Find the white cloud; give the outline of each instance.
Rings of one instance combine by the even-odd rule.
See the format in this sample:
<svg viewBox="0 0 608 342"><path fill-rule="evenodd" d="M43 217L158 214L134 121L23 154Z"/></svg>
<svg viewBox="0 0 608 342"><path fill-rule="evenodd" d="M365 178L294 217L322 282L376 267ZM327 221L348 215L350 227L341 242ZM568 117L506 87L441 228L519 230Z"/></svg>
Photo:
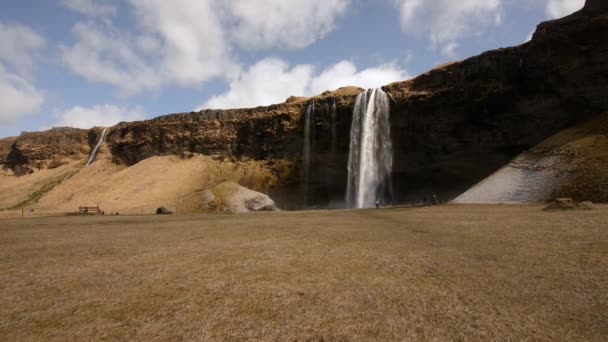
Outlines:
<svg viewBox="0 0 608 342"><path fill-rule="evenodd" d="M38 113L41 109L44 99L44 94L33 85L32 80L38 55L46 45L45 39L30 28L19 24L9 24L0 22L0 124L7 124L15 121L24 116Z"/></svg>
<svg viewBox="0 0 608 342"><path fill-rule="evenodd" d="M257 49L274 47L287 48L304 48L322 38L334 29L336 18L345 12L351 0L318 0L296 1L274 0L232 0L227 3L228 9L236 23L231 32L239 44L244 47Z"/></svg>
<svg viewBox="0 0 608 342"><path fill-rule="evenodd" d="M23 116L38 113L40 110L44 100L43 94L38 90L29 82L17 75L7 72L0 64L0 124L7 124L15 121Z"/></svg>
<svg viewBox="0 0 608 342"><path fill-rule="evenodd" d="M332 66L315 75L315 68L311 65L297 65L292 68L285 62L279 59L263 59L230 83L230 89L225 93L211 98L197 110L205 108L214 108L219 109L252 107L282 102L291 95L309 96L318 94L326 90L333 90L345 86L358 86L366 88L378 87L395 81L399 81L408 78L407 73L394 64L386 64L375 68L371 68L360 71L349 61L343 61Z"/></svg>
<svg viewBox="0 0 608 342"><path fill-rule="evenodd" d="M53 126L66 126L87 129L97 126L102 127L112 126L123 121L132 121L143 120L145 117L145 112L141 107L129 108L111 105L97 105L92 107L86 107L76 106L66 110L56 112L55 115L56 120Z"/></svg>
<svg viewBox="0 0 608 342"><path fill-rule="evenodd" d="M379 66L358 71L355 65L349 61L342 61L326 69L319 75L310 80L310 86L306 95L315 95L327 90L334 90L346 86L356 86L364 88L377 88L393 82L400 81L410 78L409 74L397 65L393 63L384 64Z"/></svg>
<svg viewBox="0 0 608 342"><path fill-rule="evenodd" d="M235 66L230 55L230 49L219 16L217 5L213 0L200 0L196 1L180 0L167 1L163 0L131 0L136 16L141 27L147 32L154 34L162 40L162 47L160 51L162 58L161 69L165 74L165 78L171 78L176 83L182 86L197 86L211 79L234 72Z"/></svg>
<svg viewBox="0 0 608 342"><path fill-rule="evenodd" d="M38 52L45 47L46 43L44 38L28 27L18 24L5 24L0 21L0 61L12 66L19 75L29 78L33 72L34 68L34 61Z"/></svg>
<svg viewBox="0 0 608 342"><path fill-rule="evenodd" d="M161 80L157 70L147 63L133 48L133 40L120 32L109 27L88 22L76 24L72 30L73 34L77 39L77 43L70 47L60 46L62 61L71 71L90 81L106 83L117 87L123 95L128 96L136 94L144 90L154 89L160 86Z"/></svg>
<svg viewBox="0 0 608 342"><path fill-rule="evenodd" d="M200 87L210 80L217 79L231 80L238 76L241 68L232 51L236 45L246 48L303 48L322 38L334 28L336 18L346 10L350 0L316 0L296 2L288 2L281 0L238 0L227 2L216 0L200 0L196 1L182 0L129 0L134 15L137 31L131 32L117 29L110 21L90 22L80 22L71 29L77 41L70 46L61 46L61 57L64 65L74 73L90 81L110 84L118 89L120 95L129 96L148 90L174 85L185 87ZM90 1L65 0L79 4L78 8L89 8L84 4L95 4Z"/></svg>
<svg viewBox="0 0 608 342"><path fill-rule="evenodd" d="M204 106L204 108L232 108L253 107L259 105L267 105L283 101L291 95L306 94L314 69L311 65L299 65L290 70L287 63L278 59L264 59L251 67L248 71L242 73L242 75L230 83L230 90L222 95L215 96L209 99Z"/></svg>
<svg viewBox="0 0 608 342"><path fill-rule="evenodd" d="M111 16L116 14L116 7L108 4L102 4L103 1L87 0L62 0L63 5L69 9L73 11L84 15L91 16L98 16L102 17L107 16Z"/></svg>
<svg viewBox="0 0 608 342"><path fill-rule="evenodd" d="M560 18L573 13L581 9L585 5L585 0L548 0L546 8L546 13L549 18L554 19Z"/></svg>
<svg viewBox="0 0 608 342"><path fill-rule="evenodd" d="M458 41L472 34L479 34L488 27L501 24L502 15L501 0L462 0L458 1L448 0L393 0L400 10L402 28L406 33L425 38L429 40L434 48L440 49L447 56L454 57Z"/></svg>
<svg viewBox="0 0 608 342"><path fill-rule="evenodd" d="M233 61L212 0L191 1L177 0L169 2L162 0L131 0L139 30L138 34L130 34L115 28L111 23L99 24L92 22L76 24L72 31L77 40L73 46L61 46L62 60L65 66L76 74L90 81L109 84L118 88L120 95L129 96L170 85L177 85L187 87L197 87L214 78L235 74L238 67Z"/></svg>

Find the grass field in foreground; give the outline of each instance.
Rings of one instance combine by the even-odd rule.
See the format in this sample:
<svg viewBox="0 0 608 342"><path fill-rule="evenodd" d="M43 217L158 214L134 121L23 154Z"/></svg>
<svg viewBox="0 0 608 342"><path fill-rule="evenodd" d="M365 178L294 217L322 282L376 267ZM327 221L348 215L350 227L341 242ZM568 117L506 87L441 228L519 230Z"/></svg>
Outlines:
<svg viewBox="0 0 608 342"><path fill-rule="evenodd" d="M508 341L600 341L608 339L608 206L591 211L547 213L536 206L442 206L434 208L257 214L253 215L66 217L0 221L0 340L14 341L33 340L301 340Z"/></svg>

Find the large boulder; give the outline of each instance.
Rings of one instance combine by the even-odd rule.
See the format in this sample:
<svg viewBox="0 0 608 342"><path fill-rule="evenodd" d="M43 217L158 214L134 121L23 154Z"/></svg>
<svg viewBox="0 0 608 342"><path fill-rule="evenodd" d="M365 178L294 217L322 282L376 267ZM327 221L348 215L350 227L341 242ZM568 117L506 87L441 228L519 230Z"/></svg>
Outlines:
<svg viewBox="0 0 608 342"><path fill-rule="evenodd" d="M213 210L217 209L217 202L216 198L214 194L211 190L206 190L202 192L201 197L202 202L204 208Z"/></svg>
<svg viewBox="0 0 608 342"><path fill-rule="evenodd" d="M267 195L251 190L233 182L224 182L215 186L212 191L215 196L215 201L220 209L236 213L244 213L264 211L277 211L274 201Z"/></svg>

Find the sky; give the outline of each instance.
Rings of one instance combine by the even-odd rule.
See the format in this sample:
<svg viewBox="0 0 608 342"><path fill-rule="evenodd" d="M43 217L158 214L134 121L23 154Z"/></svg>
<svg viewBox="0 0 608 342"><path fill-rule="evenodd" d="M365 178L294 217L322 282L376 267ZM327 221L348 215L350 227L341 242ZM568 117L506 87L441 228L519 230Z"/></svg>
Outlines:
<svg viewBox="0 0 608 342"><path fill-rule="evenodd" d="M2 0L0 4L0 137L14 136L23 131L35 131L64 126L88 128L151 118L161 115L211 108L218 109L252 107L282 102L290 96L310 96L349 85L372 88L411 78L444 63L473 56L488 50L522 44L530 39L539 22L563 17L583 7L583 0L196 0Z"/></svg>

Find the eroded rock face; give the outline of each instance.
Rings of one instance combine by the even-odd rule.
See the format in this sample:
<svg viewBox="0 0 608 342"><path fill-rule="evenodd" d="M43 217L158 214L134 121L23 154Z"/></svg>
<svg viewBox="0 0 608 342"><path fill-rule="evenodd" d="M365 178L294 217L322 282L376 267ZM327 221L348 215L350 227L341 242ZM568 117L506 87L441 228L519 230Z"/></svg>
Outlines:
<svg viewBox="0 0 608 342"><path fill-rule="evenodd" d="M13 144L17 139L16 137L9 137L1 139L0 140L0 165L4 164L6 160L6 158L10 152Z"/></svg>
<svg viewBox="0 0 608 342"><path fill-rule="evenodd" d="M394 175L398 193L412 196L431 190L449 198L469 188L472 180L484 178L507 163L512 157L530 148L555 133L600 113L608 107L607 87L608 55L608 16L604 13L586 11L560 20L541 24L531 42L517 47L493 51L431 71L411 81L392 84L384 88L396 99L391 115L394 135L395 165Z"/></svg>
<svg viewBox="0 0 608 342"><path fill-rule="evenodd" d="M25 132L15 139L11 146L3 162L3 167L12 169L17 174L25 174L31 172L36 169L46 168L54 159L65 158L69 158L76 159L83 158L90 152L89 141L89 130L69 128L54 128L50 130L42 132Z"/></svg>
<svg viewBox="0 0 608 342"><path fill-rule="evenodd" d="M608 3L604 0L586 0L586 2L585 6L583 10L593 12L608 11Z"/></svg>

